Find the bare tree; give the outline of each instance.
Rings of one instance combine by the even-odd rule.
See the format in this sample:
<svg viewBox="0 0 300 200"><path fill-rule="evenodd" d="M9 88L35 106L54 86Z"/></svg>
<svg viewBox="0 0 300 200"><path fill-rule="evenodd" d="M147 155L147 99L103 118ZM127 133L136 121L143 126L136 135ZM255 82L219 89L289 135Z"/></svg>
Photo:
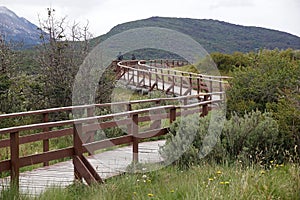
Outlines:
<svg viewBox="0 0 300 200"><path fill-rule="evenodd" d="M89 51L89 39L92 37L88 30L88 24L82 28L78 23L74 22L70 27L65 17L58 20L55 16L55 10L51 8L48 8L48 14L47 19L43 20L40 19L40 28L41 34L40 36L42 44L38 48L37 62L39 63L43 77L45 102L47 102L47 107L67 106L72 104L72 89L74 78L80 65Z"/></svg>

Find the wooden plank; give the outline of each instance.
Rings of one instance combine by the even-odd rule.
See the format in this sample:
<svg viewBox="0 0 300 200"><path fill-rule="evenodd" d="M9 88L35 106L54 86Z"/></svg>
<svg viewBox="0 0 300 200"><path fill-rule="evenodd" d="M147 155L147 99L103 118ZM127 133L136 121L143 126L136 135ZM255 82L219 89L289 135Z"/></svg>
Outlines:
<svg viewBox="0 0 300 200"><path fill-rule="evenodd" d="M98 182L96 180L94 177L87 168L84 164L80 158L80 156L76 155L73 158L73 162L76 173L77 172L83 177L88 184L89 185L91 185Z"/></svg>
<svg viewBox="0 0 300 200"><path fill-rule="evenodd" d="M97 172L94 168L86 158L87 157L82 156L81 159L83 163L94 178L96 181L96 182L100 183L104 183L103 181Z"/></svg>
<svg viewBox="0 0 300 200"><path fill-rule="evenodd" d="M138 134L139 129L138 126L138 114L134 114L133 116L132 114L132 119L133 123L132 124L132 131L133 139L132 137L133 153L132 151L133 155L133 162L138 162Z"/></svg>
<svg viewBox="0 0 300 200"><path fill-rule="evenodd" d="M138 139L140 140L147 139L160 136L164 135L168 133L168 128L170 127L166 127L166 128L151 130L143 132L138 134Z"/></svg>
<svg viewBox="0 0 300 200"><path fill-rule="evenodd" d="M128 144L132 142L133 140L133 136L131 135L125 135L127 136L122 136L114 138L98 141L86 144L83 144L83 148L84 147L89 150L95 151L101 149L112 147L117 145Z"/></svg>
<svg viewBox="0 0 300 200"><path fill-rule="evenodd" d="M10 143L11 163L11 174L10 172L12 182L10 183L14 186L18 187L19 185L19 170L20 166L19 153L19 133L17 132L14 132L10 133Z"/></svg>
<svg viewBox="0 0 300 200"><path fill-rule="evenodd" d="M65 148L63 149L50 151L38 154L26 156L20 158L20 167L28 166L32 165L49 161L56 160L72 156L74 152L74 148L72 147L68 147L70 148Z"/></svg>
<svg viewBox="0 0 300 200"><path fill-rule="evenodd" d="M84 125L83 128L83 132L94 131L101 129L111 128L113 127L117 127L123 125L127 125L131 123L132 122L131 119L125 119L123 120L112 121L104 122L100 122L96 124L92 124Z"/></svg>
<svg viewBox="0 0 300 200"><path fill-rule="evenodd" d="M67 129L55 130L56 131L43 132L35 134L27 135L22 137L21 136L19 140L20 144L31 143L29 142L34 142L47 139L56 138L65 136L70 135L73 133L73 128L65 128ZM10 139L0 140L0 148L2 148L10 146Z"/></svg>
<svg viewBox="0 0 300 200"><path fill-rule="evenodd" d="M11 168L11 164L10 160L3 160L5 161L1 161L0 164L0 172L9 171Z"/></svg>

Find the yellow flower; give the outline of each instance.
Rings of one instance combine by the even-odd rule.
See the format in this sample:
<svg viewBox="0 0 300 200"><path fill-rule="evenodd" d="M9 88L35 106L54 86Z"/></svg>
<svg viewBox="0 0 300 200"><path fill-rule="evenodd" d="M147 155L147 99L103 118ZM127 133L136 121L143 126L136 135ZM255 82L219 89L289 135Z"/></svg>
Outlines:
<svg viewBox="0 0 300 200"><path fill-rule="evenodd" d="M176 191L172 190L169 192L173 193Z"/></svg>
<svg viewBox="0 0 300 200"><path fill-rule="evenodd" d="M211 181L215 180L212 178L207 179L210 181Z"/></svg>
<svg viewBox="0 0 300 200"><path fill-rule="evenodd" d="M282 167L285 165L283 164L278 165L281 167Z"/></svg>
<svg viewBox="0 0 300 200"><path fill-rule="evenodd" d="M148 192L148 197L153 197L154 195L155 194L149 193Z"/></svg>
<svg viewBox="0 0 300 200"><path fill-rule="evenodd" d="M151 183L151 180L149 179L146 180L148 181L146 182Z"/></svg>
<svg viewBox="0 0 300 200"><path fill-rule="evenodd" d="M228 181L223 182L228 185L230 182Z"/></svg>
<svg viewBox="0 0 300 200"><path fill-rule="evenodd" d="M271 165L274 161L272 160L270 161Z"/></svg>
<svg viewBox="0 0 300 200"><path fill-rule="evenodd" d="M263 170L259 173L264 174L265 174L265 171Z"/></svg>
<svg viewBox="0 0 300 200"><path fill-rule="evenodd" d="M222 172L220 170L215 173L219 174L222 174Z"/></svg>
<svg viewBox="0 0 300 200"><path fill-rule="evenodd" d="M221 185L222 183L222 185L226 183L224 182L220 182Z"/></svg>
<svg viewBox="0 0 300 200"><path fill-rule="evenodd" d="M135 195L138 193L134 192L132 193Z"/></svg>

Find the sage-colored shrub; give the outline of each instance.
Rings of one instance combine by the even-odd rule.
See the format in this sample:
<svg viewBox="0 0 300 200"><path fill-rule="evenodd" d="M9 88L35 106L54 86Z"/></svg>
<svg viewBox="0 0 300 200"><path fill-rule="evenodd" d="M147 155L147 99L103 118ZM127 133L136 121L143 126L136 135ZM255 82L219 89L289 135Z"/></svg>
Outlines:
<svg viewBox="0 0 300 200"><path fill-rule="evenodd" d="M274 161L280 163L284 161L284 154L280 153L285 151L282 145L282 139L280 136L277 123L268 112L263 113L259 111L253 111L241 117L235 114L228 120L226 120L216 113L207 116L203 118L199 118L193 115L177 120L171 125L165 146L161 147L160 152L166 162L172 162L182 168L188 168L193 165L196 165L203 161L208 162L234 162L238 161L246 164L257 163L264 165Z"/></svg>

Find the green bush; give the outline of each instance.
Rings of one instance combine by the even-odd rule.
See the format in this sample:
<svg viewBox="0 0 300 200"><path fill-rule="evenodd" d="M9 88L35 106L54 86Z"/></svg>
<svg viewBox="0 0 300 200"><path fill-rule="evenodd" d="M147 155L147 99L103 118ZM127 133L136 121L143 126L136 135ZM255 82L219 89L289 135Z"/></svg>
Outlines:
<svg viewBox="0 0 300 200"><path fill-rule="evenodd" d="M272 161L279 163L283 162L287 159L286 150L283 141L284 140L279 133L278 124L268 112L263 113L259 111L253 111L247 114L240 118L237 114L233 114L229 120L226 120L222 129L222 118L216 113L202 118L198 118L194 116L190 116L185 118L179 119L171 125L169 136L168 134L166 145L159 150L161 154L167 162L172 162L182 168L188 168L193 165L196 165L203 161L209 162L211 161L219 163L222 162L234 162L238 161L247 164L258 163L262 165L267 165ZM217 130L223 129L220 135ZM215 119L212 121L212 115Z"/></svg>

